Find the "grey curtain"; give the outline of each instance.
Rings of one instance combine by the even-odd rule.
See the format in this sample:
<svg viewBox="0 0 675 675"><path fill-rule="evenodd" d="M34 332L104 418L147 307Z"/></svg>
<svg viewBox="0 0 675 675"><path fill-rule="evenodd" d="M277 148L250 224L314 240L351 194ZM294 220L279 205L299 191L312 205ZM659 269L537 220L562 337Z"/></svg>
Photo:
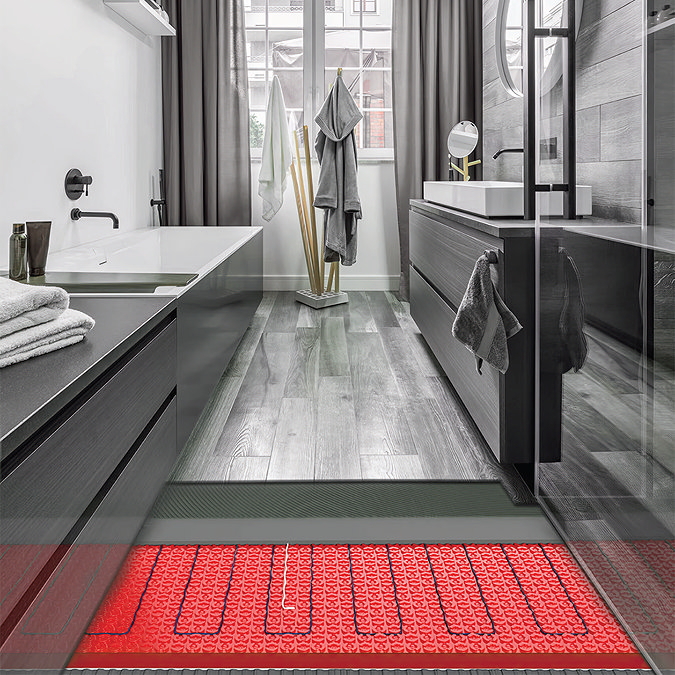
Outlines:
<svg viewBox="0 0 675 675"><path fill-rule="evenodd" d="M162 38L162 67L165 175L168 225L250 225L251 218L248 92L243 0L165 0L165 6L177 31L177 37Z"/></svg>
<svg viewBox="0 0 675 675"><path fill-rule="evenodd" d="M461 120L471 120L482 130L482 0L394 0L392 50L395 171L401 262L400 294L403 299L409 298L409 266L408 221L409 199L423 197L423 181L428 180L444 180L448 179L447 135L454 124ZM475 158L481 158L480 143ZM473 176L480 178L480 171Z"/></svg>

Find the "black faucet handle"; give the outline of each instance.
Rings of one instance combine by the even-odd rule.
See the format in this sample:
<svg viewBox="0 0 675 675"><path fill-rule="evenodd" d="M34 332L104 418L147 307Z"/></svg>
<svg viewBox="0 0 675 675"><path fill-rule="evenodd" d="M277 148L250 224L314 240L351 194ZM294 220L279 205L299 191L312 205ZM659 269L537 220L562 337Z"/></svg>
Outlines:
<svg viewBox="0 0 675 675"><path fill-rule="evenodd" d="M66 174L65 183L65 190L68 197L72 200L77 200L84 194L88 197L88 186L92 184L93 180L92 176L84 176L79 169L72 169Z"/></svg>

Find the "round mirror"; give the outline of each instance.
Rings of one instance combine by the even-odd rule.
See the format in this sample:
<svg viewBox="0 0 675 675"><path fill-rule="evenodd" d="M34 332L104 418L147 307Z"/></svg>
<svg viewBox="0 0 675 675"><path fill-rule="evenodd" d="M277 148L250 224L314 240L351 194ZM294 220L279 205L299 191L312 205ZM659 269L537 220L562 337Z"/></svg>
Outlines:
<svg viewBox="0 0 675 675"><path fill-rule="evenodd" d="M447 144L448 150L453 157L460 159L466 157L474 151L477 145L479 135L477 126L469 121L461 121L454 126L450 132L447 139Z"/></svg>
<svg viewBox="0 0 675 675"><path fill-rule="evenodd" d="M522 50L524 31L524 3L520 0L499 0L495 25L495 50L499 77L506 90L513 96L522 97L522 79L523 71ZM542 93L547 93L562 76L562 38L548 37L536 40L542 51L543 59L541 89ZM541 27L551 28L564 26L564 16L567 0L538 0ZM578 36L583 8L584 0L576 0L575 16L576 22L575 31Z"/></svg>

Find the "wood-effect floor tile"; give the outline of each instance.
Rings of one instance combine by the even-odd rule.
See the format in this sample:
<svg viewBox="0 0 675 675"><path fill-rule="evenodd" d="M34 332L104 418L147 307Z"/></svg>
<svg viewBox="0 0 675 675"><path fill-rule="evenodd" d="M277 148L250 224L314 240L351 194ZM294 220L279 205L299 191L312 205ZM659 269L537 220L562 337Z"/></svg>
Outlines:
<svg viewBox="0 0 675 675"><path fill-rule="evenodd" d="M278 292L274 304L269 315L265 329L267 332L280 333L294 333L298 324L301 303L298 303L295 299L295 294L290 292Z"/></svg>
<svg viewBox="0 0 675 675"><path fill-rule="evenodd" d="M307 399L301 398L291 399L286 397L282 402L267 476L268 480L314 480L315 459L316 419L313 403Z"/></svg>
<svg viewBox="0 0 675 675"><path fill-rule="evenodd" d="M337 476L342 480L361 479L361 470L355 416L353 393L350 376L320 378L317 403L317 417L315 435L315 467L314 476L315 480L330 480Z"/></svg>
<svg viewBox="0 0 675 675"><path fill-rule="evenodd" d="M401 394L410 399L433 399L433 394L426 377L420 371L419 363L411 351L410 345L406 336L400 328L380 328L380 334L382 339L383 347Z"/></svg>
<svg viewBox="0 0 675 675"><path fill-rule="evenodd" d="M361 469L363 479L390 480L420 480L426 478L420 462L419 456L415 455L361 455Z"/></svg>
<svg viewBox="0 0 675 675"><path fill-rule="evenodd" d="M383 328L392 327L400 328L399 324L389 302L383 292L369 291L365 292L373 319L378 330Z"/></svg>
<svg viewBox="0 0 675 675"><path fill-rule="evenodd" d="M377 333L377 328L366 293L362 291L351 291L347 294L349 300L347 304L335 307L342 307L345 324L345 328L348 333Z"/></svg>
<svg viewBox="0 0 675 675"><path fill-rule="evenodd" d="M448 427L438 402L434 399L418 399L409 399L405 407L405 413L426 479L472 480L472 473L464 457L461 456L461 448L448 432Z"/></svg>
<svg viewBox="0 0 675 675"><path fill-rule="evenodd" d="M217 385L215 391L198 421L170 476L169 481L189 481L210 480L210 465L219 439L226 424L243 381L243 377L227 377L223 376Z"/></svg>
<svg viewBox="0 0 675 675"><path fill-rule="evenodd" d="M350 303L318 311L296 302L293 292L266 293L248 332L221 383L218 397L211 401L190 449L182 454L172 479L216 481L263 480L427 479L502 480L509 494L518 497L518 491L526 492L513 471L498 464L452 392L409 314L409 306L391 294L372 292L350 292Z"/></svg>
<svg viewBox="0 0 675 675"><path fill-rule="evenodd" d="M317 393L319 374L320 329L299 327L296 331L295 340L284 391L284 398L315 398Z"/></svg>
<svg viewBox="0 0 675 675"><path fill-rule="evenodd" d="M344 319L339 317L326 317L321 320L321 328L319 364L319 376L327 377L348 376L350 372L344 323Z"/></svg>

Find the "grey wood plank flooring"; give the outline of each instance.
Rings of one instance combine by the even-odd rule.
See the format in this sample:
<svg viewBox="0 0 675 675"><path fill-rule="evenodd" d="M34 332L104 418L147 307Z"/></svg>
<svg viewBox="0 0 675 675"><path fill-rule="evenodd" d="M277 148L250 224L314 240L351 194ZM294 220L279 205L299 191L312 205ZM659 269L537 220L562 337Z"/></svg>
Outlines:
<svg viewBox="0 0 675 675"><path fill-rule="evenodd" d="M352 384L349 376L321 378L317 407L316 441L315 450L315 480L331 480L337 475L344 479L358 479L362 478L357 437Z"/></svg>
<svg viewBox="0 0 675 675"><path fill-rule="evenodd" d="M297 327L294 346L285 386L284 397L289 398L315 398L318 392L319 374L319 350L320 328Z"/></svg>
<svg viewBox="0 0 675 675"><path fill-rule="evenodd" d="M312 400L299 398L295 399L285 398L282 402L267 478L269 480L314 480L315 452L315 417Z"/></svg>
<svg viewBox="0 0 675 675"><path fill-rule="evenodd" d="M371 479L412 480L435 479L478 480L500 480L515 501L529 501L528 493L514 470L498 464L462 406L409 315L409 305L388 292L349 292L350 303L316 311L295 301L293 292L266 293L253 323L241 343L219 387L217 399L211 402L199 422L199 434L195 434L172 474L172 481L322 480Z"/></svg>
<svg viewBox="0 0 675 675"><path fill-rule="evenodd" d="M329 317L321 319L321 335L319 369L319 375L328 377L349 375L349 361L347 353L347 347L344 321L343 317Z"/></svg>

